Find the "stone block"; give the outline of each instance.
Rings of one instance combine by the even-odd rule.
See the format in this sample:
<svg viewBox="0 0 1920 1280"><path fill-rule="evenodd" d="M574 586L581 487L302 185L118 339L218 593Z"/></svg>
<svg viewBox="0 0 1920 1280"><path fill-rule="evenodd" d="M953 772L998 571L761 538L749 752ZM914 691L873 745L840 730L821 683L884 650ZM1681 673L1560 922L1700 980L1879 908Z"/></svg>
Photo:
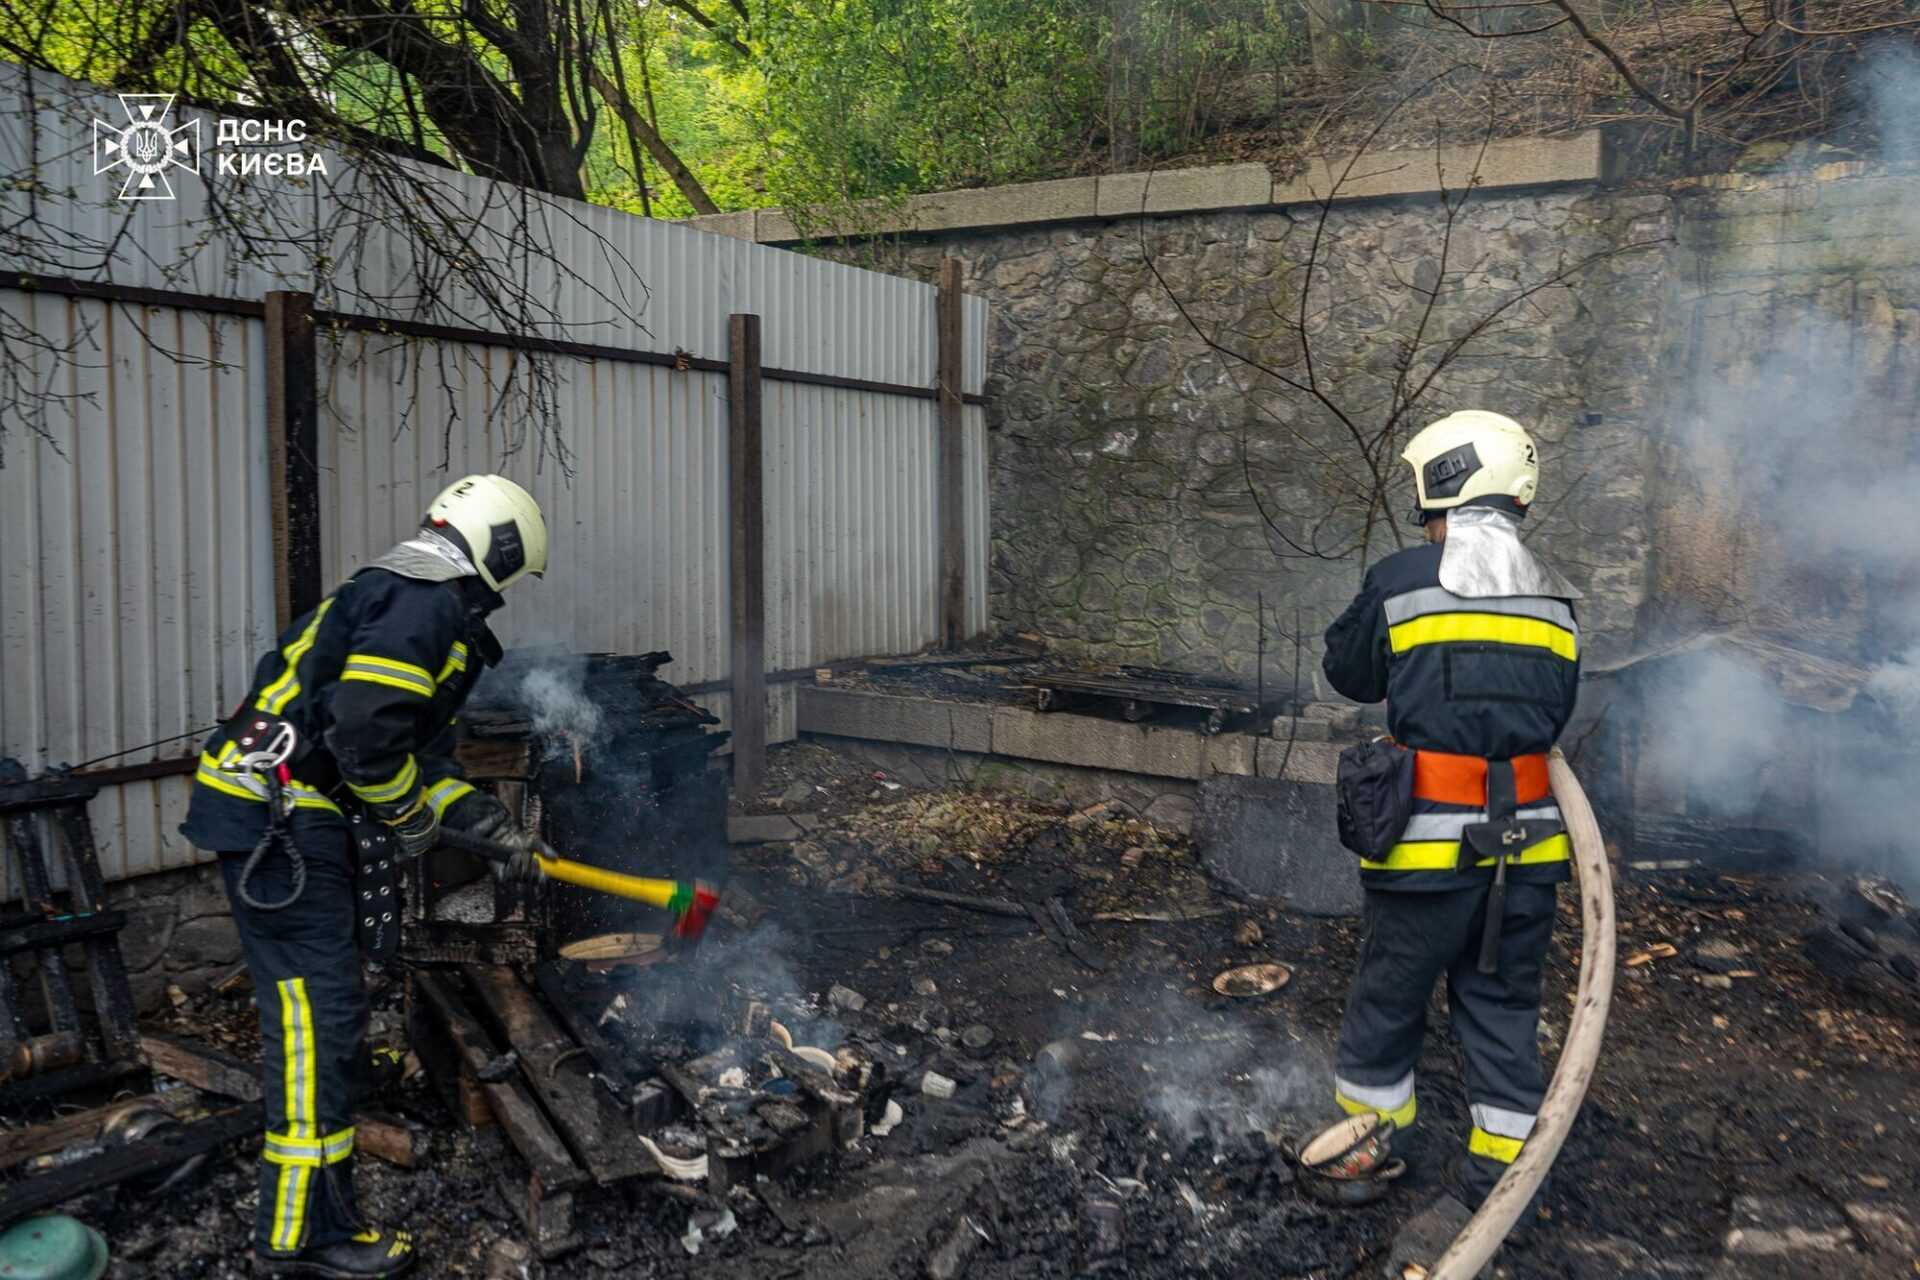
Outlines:
<svg viewBox="0 0 1920 1280"><path fill-rule="evenodd" d="M1257 758L1260 739L1244 733L1226 733L1203 738L1204 757L1201 776L1229 775L1234 776L1251 776L1257 774Z"/></svg>
<svg viewBox="0 0 1920 1280"><path fill-rule="evenodd" d="M1274 719L1269 736L1284 743L1290 739L1296 742L1325 742L1330 739L1330 721L1319 719L1281 716Z"/></svg>
<svg viewBox="0 0 1920 1280"><path fill-rule="evenodd" d="M1003 706L993 710L993 753L1027 759L1154 776L1193 779L1201 777L1206 745L1203 735L1196 731L1137 725L1064 713L1045 713Z"/></svg>
<svg viewBox="0 0 1920 1280"><path fill-rule="evenodd" d="M1199 783L1193 834L1204 868L1236 894L1257 902L1271 903L1309 915L1345 916L1359 913L1362 899L1357 858L1339 844L1336 831L1334 791L1331 787L1266 779L1221 777Z"/></svg>
<svg viewBox="0 0 1920 1280"><path fill-rule="evenodd" d="M1118 218L1141 214L1249 208L1268 205L1272 197L1272 174L1264 164L1252 163L1184 169L1118 174L1098 178L1097 213L1101 218Z"/></svg>
<svg viewBox="0 0 1920 1280"><path fill-rule="evenodd" d="M167 968L176 971L190 971L235 964L240 958L241 949L237 930L231 917L210 916L182 923L174 929L166 955Z"/></svg>
<svg viewBox="0 0 1920 1280"><path fill-rule="evenodd" d="M1338 758L1341 748L1338 744L1323 742L1292 741L1291 747L1286 739L1260 739L1257 773L1260 777L1319 784L1330 786L1336 781Z"/></svg>
<svg viewBox="0 0 1920 1280"><path fill-rule="evenodd" d="M798 731L981 753L991 751L992 708L977 704L802 686L798 694Z"/></svg>

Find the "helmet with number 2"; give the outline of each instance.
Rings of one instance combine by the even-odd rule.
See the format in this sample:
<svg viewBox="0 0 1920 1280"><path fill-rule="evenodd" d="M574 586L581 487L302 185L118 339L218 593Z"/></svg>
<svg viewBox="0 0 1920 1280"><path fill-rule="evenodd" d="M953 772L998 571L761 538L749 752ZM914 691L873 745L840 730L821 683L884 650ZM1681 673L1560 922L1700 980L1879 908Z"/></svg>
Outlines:
<svg viewBox="0 0 1920 1280"><path fill-rule="evenodd" d="M537 502L524 488L500 475L470 475L451 484L437 496L427 511L426 523L437 531L458 533L482 580L497 593L526 574L542 577L549 561L547 526Z"/></svg>

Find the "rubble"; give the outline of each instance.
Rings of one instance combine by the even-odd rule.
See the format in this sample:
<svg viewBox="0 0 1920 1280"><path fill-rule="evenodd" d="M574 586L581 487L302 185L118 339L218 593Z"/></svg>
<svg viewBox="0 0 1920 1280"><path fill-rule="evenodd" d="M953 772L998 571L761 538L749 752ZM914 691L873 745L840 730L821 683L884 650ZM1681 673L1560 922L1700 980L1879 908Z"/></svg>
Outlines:
<svg viewBox="0 0 1920 1280"><path fill-rule="evenodd" d="M357 1170L371 1214L416 1230L427 1280L483 1276L502 1233L547 1280L653 1273L678 1276L913 1275L951 1266L956 1280L1095 1274L1143 1278L1383 1274L1403 1224L1427 1209L1470 1118L1457 1088L1426 1091L1415 1172L1380 1205L1331 1214L1302 1195L1277 1144L1331 1120L1327 1086L1345 986L1359 940L1353 922L1236 907L1205 877L1186 842L1158 835L1120 805L1081 815L1041 802L905 790L868 804L872 769L851 776L812 746L775 752L768 803L796 789L804 766L821 824L803 851L830 872L818 876L793 845L741 846L732 879L762 910L719 917L700 947L643 970L570 971L569 1017L531 970L524 975L562 1044L504 1042L492 1005L475 1011L488 1042L476 1061L435 1059L424 1044L405 1045L427 1068L381 1084L377 1110L424 1141L411 1169L363 1159ZM1888 978L1906 926L1845 884L1829 887L1863 914L1840 916L1809 878L1694 875L1621 881L1622 956L1645 955L1614 996L1621 1010L1540 1223L1497 1264L1513 1280L1750 1274L1778 1263L1817 1277L1903 1266L1920 1204L1920 1131L1910 1117L1920 1038L1896 1010L1852 994L1846 973L1813 962L1801 941L1826 929L1864 953L1843 922L1867 929ZM247 1152L235 1150L144 1214L98 1192L75 1201L144 1279L198 1274L255 1192ZM605 1130L630 1137L640 1174L603 1189L565 1141L555 1141L577 1183L541 1187L540 1213L577 1199L564 1233L528 1225L528 1177L492 1101L515 1098L550 1121L570 1080L607 1099ZM166 1029L250 1058L256 1032L246 995L207 991L164 1019ZM1546 978L1547 1027L1565 1028L1578 928L1569 893ZM1219 999L1216 973L1285 956L1293 980L1270 999ZM1109 968L1087 967L1031 914L1051 902ZM606 1070L602 1051L644 1076L678 1074L662 1102ZM399 985L374 991L384 1037L396 1031ZM1420 1070L1445 1080L1452 1049L1435 1034ZM827 882L878 871L867 890L830 895ZM1129 875L1085 875L1118 867L1131 848L1144 851ZM503 1197L515 1171L521 1204ZM933 814L939 840L915 824Z"/></svg>

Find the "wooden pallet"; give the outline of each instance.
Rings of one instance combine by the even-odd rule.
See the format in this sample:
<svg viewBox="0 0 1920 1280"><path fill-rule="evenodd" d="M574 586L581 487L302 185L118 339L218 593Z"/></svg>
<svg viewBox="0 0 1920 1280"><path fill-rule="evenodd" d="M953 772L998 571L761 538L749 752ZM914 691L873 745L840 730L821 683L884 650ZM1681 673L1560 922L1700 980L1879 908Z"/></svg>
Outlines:
<svg viewBox="0 0 1920 1280"><path fill-rule="evenodd" d="M0 916L0 1062L47 1060L49 1067L0 1084L0 1110L97 1086L125 1086L143 1072L134 1006L117 934L126 922L124 914L110 909L86 806L98 793L98 787L60 775L30 781L18 762L0 759L0 833L16 868L23 901L21 908ZM21 1018L11 959L19 954L32 954L51 1030L32 1036ZM85 957L93 1014L83 1019L63 953L68 945L80 945ZM64 904L56 895L45 835L51 835L52 850L65 874Z"/></svg>
<svg viewBox="0 0 1920 1280"><path fill-rule="evenodd" d="M504 1194L543 1258L557 1257L580 1245L574 1222L576 1193L661 1173L659 1167L637 1140L637 1130L669 1122L679 1111L677 1098L659 1081L636 1080L596 1034L582 1039L578 1020L563 1001L551 1008L508 966L474 965L410 973L408 999L410 1041L456 1114L475 1132ZM510 1050L516 1060L504 1075L497 1067Z"/></svg>

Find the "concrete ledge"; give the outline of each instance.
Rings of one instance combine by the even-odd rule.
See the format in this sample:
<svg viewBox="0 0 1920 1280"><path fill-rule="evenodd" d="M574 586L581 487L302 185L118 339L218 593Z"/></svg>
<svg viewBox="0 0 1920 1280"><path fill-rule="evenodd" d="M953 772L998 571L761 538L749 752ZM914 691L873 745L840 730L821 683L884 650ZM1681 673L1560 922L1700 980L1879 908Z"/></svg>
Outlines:
<svg viewBox="0 0 1920 1280"><path fill-rule="evenodd" d="M1272 175L1264 164L1245 164L1111 175L1098 178L1096 217L1119 218L1145 213L1154 214L1206 209L1252 208L1266 205L1274 199Z"/></svg>
<svg viewBox="0 0 1920 1280"><path fill-rule="evenodd" d="M992 725L994 708L985 705L803 686L798 691L798 731L952 749L985 754L992 751Z"/></svg>
<svg viewBox="0 0 1920 1280"><path fill-rule="evenodd" d="M1315 159L1301 175L1276 185L1271 199L1275 205L1318 203L1339 183L1336 201L1433 194L1441 190L1461 190L1473 181L1481 190L1600 181L1604 170L1603 136L1598 130L1566 138L1535 138L1496 140L1483 148L1478 145L1369 153L1352 162L1350 155Z"/></svg>
<svg viewBox="0 0 1920 1280"><path fill-rule="evenodd" d="M1162 777L1198 779L1206 753L1201 734L1188 730L1130 725L1058 712L1046 713L1008 707L994 709L992 751L997 755Z"/></svg>
<svg viewBox="0 0 1920 1280"><path fill-rule="evenodd" d="M871 205L872 217L816 229L819 237L855 239L882 234L921 234L1122 218L1144 213L1158 215L1313 204L1322 200L1348 166L1348 156L1315 158L1301 175L1275 184L1264 164L1242 164L1066 179L975 190L948 191L910 197L896 205ZM1360 158L1337 193L1337 201L1419 196L1460 189L1473 180L1483 190L1602 182L1606 172L1605 139L1599 130L1567 137L1502 139L1485 145L1372 153ZM781 210L767 209L696 217L686 221L696 229L769 244L792 244L803 240L797 223Z"/></svg>

